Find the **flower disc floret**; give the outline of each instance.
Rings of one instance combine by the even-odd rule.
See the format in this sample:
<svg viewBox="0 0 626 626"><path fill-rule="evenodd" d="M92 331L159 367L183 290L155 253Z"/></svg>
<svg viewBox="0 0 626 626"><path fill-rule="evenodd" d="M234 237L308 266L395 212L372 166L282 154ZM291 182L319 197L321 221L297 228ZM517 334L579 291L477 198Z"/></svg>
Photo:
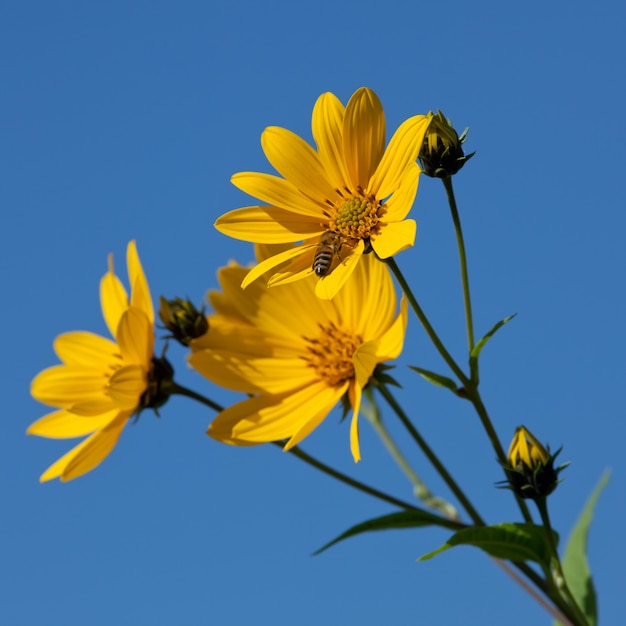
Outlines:
<svg viewBox="0 0 626 626"><path fill-rule="evenodd" d="M334 217L329 220L328 224L329 230L337 232L346 238L355 240L368 239L373 235L377 235L379 228L380 218L384 212L383 207L373 196L368 197L353 197L342 202L337 209Z"/></svg>

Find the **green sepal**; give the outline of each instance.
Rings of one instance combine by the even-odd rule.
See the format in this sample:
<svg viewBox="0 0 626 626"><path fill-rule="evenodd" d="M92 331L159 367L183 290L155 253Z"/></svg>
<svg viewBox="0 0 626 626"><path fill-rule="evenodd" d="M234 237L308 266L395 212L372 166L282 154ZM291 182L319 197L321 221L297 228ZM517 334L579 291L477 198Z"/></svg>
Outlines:
<svg viewBox="0 0 626 626"><path fill-rule="evenodd" d="M471 545L481 549L491 556L496 558L519 562L532 561L540 564L544 571L549 571L551 559L551 552L547 540L544 527L532 524L522 524L505 523L497 525L466 528L457 532L442 546L436 550L422 556L417 561L421 561L430 559L444 551L459 545ZM558 542L558 535L554 533L555 546Z"/></svg>
<svg viewBox="0 0 626 626"><path fill-rule="evenodd" d="M414 366L408 366L422 376L427 381L437 386L447 388L456 394L458 390L457 384L452 379L425 369Z"/></svg>
<svg viewBox="0 0 626 626"><path fill-rule="evenodd" d="M513 319L518 314L513 314L496 323L474 346L470 354L469 362L470 368L471 375L474 380L474 373L477 372L477 364L479 355L491 337L503 326ZM476 379L474 382L478 382Z"/></svg>
<svg viewBox="0 0 626 626"><path fill-rule="evenodd" d="M460 525L459 522L452 521L430 513L426 511L414 510L409 510L390 514L363 522L352 527L313 553L313 555L317 555L343 540L356 535L367 532L384 530L414 528L429 526L438 526L450 529L458 529Z"/></svg>
<svg viewBox="0 0 626 626"><path fill-rule="evenodd" d="M562 561L562 567L567 584L575 600L586 616L590 626L597 626L597 603L596 594L586 554L588 533L596 504L601 493L608 483L611 471L607 470L603 475L587 501L569 537ZM555 621L555 626L562 623Z"/></svg>

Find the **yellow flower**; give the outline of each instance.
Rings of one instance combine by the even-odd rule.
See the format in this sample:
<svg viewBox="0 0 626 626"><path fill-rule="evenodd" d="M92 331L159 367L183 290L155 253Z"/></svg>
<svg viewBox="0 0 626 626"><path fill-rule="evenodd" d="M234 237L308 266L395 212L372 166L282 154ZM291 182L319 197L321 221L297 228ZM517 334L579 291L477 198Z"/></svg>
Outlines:
<svg viewBox="0 0 626 626"><path fill-rule="evenodd" d="M413 116L400 125L385 149L385 116L379 99L371 89L361 88L353 94L345 109L333 93L324 93L316 102L312 117L312 131L317 151L294 133L279 127L268 127L262 135L262 147L270 163L283 177L253 172L244 172L233 175L232 181L238 188L270 205L244 207L225 214L214 223L219 231L237 239L259 243L304 243L266 259L245 276L241 287L247 286L266 272L274 270L267 284L273 286L295 281L315 273L320 277L315 290L318 298L331 299L347 281L364 252L372 248L380 258L387 258L414 244L416 229L415 221L405 219L415 199L420 169L416 161L431 117L421 115ZM330 237L332 265L313 268L316 252Z"/></svg>
<svg viewBox="0 0 626 626"><path fill-rule="evenodd" d="M34 422L26 433L51 438L71 438L91 435L48 468L40 478L41 482L59 477L63 481L71 480L86 473L101 463L114 447L129 418L145 405L145 394L149 387L154 345L154 313L148 285L133 240L127 247L127 263L131 292L130 301L123 285L114 273L112 254L109 258L109 271L101 280L100 293L103 316L115 341L87 332L71 332L58 336L54 343L54 349L63 364L50 367L36 376L31 385L31 393L40 402L60 409Z"/></svg>
<svg viewBox="0 0 626 626"><path fill-rule="evenodd" d="M544 447L524 426L520 426L516 430L508 451L508 460L512 468L523 466L533 471L538 465L545 465L548 461L550 456L548 452Z"/></svg>
<svg viewBox="0 0 626 626"><path fill-rule="evenodd" d="M395 290L387 267L367 254L354 270L353 278L331 302L315 297L316 276L311 275L300 281L268 289L256 283L244 291L239 285L248 270L235 264L222 269L218 273L222 293L212 291L208 296L216 313L209 317L209 332L191 343L190 365L207 378L224 387L249 394L249 398L222 411L209 427L208 434L219 441L235 445L249 445L286 439L285 451L296 445L316 428L346 393L352 411L350 435L351 449L355 461L359 460L358 416L363 388L368 383L377 365L397 357L401 352L406 327L407 309L404 299L398 314ZM272 254L266 245L257 248L260 262Z"/></svg>

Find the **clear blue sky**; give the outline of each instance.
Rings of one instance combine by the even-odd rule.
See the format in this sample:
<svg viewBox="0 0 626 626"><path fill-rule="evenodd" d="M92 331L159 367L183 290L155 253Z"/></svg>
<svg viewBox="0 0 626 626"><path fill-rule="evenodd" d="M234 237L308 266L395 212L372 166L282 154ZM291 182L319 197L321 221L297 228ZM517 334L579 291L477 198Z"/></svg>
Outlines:
<svg viewBox="0 0 626 626"><path fill-rule="evenodd" d="M614 469L611 483L600 500L590 538L590 562L600 594L601 625L618 624L624 615L624 416L625 292L624 110L624 7L620 2L354 2L4 2L0 8L1 107L0 174L4 418L0 446L4 505L0 519L0 623L14 626L195 625L364 625L550 624L552 620L480 551L460 547L424 564L414 560L446 540L445 530L399 531L360 536L316 558L309 554L349 526L392 510L386 505L340 486L271 446L235 450L203 435L212 415L187 399L173 399L158 419L145 412L101 467L74 482L38 484L40 473L74 444L25 436L25 428L48 410L29 397L30 379L55 361L51 340L61 332L82 329L106 333L99 309L98 284L111 251L123 276L126 242L135 238L154 295L201 297L216 284L215 270L232 258L250 262L252 247L220 236L211 225L220 213L252 202L228 182L237 170L270 171L258 141L264 126L280 124L310 139L310 114L317 96L328 90L345 101L361 85L372 87L383 101L390 130L409 115L440 107L459 129L470 126L468 149L478 154L454 180L467 242L478 334L509 313L519 313L484 352L482 384L485 399L503 440L522 422L572 463L551 502L555 526L566 534L605 467ZM438 450L490 523L518 519L509 493L492 488L502 473L470 407L408 373L403 366L401 397L426 439ZM419 224L416 247L398 257L419 295L422 304L457 358L464 354L464 330L453 234L441 184L423 177L413 213ZM355 467L349 454L348 427L334 413L302 447L359 478L410 499L410 487L367 426L362 425L362 462ZM444 370L422 332L413 323L402 363ZM169 350L180 380L225 404L237 397L213 388L186 367L181 349ZM406 451L435 489L447 495L422 458L407 444Z"/></svg>

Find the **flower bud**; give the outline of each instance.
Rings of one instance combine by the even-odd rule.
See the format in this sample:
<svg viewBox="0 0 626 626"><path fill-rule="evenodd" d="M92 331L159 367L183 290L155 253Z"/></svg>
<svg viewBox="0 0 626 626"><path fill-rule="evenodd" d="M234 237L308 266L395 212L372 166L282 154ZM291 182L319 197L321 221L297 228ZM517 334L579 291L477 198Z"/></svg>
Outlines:
<svg viewBox="0 0 626 626"><path fill-rule="evenodd" d="M516 430L508 451L507 464L503 467L508 479L503 486L512 489L518 496L535 500L549 495L556 487L559 482L558 475L560 471L566 467L567 463L554 469L554 462L559 453L560 449L552 456L548 447L544 447L524 426L520 426Z"/></svg>
<svg viewBox="0 0 626 626"><path fill-rule="evenodd" d="M453 175L461 169L466 161L473 156L475 152L465 156L462 147L469 129L466 128L460 138L450 122L439 109L432 117L419 156L420 163L425 174L432 177L444 178Z"/></svg>
<svg viewBox="0 0 626 626"><path fill-rule="evenodd" d="M195 306L189 301L178 298L171 300L167 300L161 296L160 301L159 317L165 328L171 332L170 337L175 339L184 346L188 346L192 340L205 334L209 328L208 322L204 314L204 308L197 310Z"/></svg>

